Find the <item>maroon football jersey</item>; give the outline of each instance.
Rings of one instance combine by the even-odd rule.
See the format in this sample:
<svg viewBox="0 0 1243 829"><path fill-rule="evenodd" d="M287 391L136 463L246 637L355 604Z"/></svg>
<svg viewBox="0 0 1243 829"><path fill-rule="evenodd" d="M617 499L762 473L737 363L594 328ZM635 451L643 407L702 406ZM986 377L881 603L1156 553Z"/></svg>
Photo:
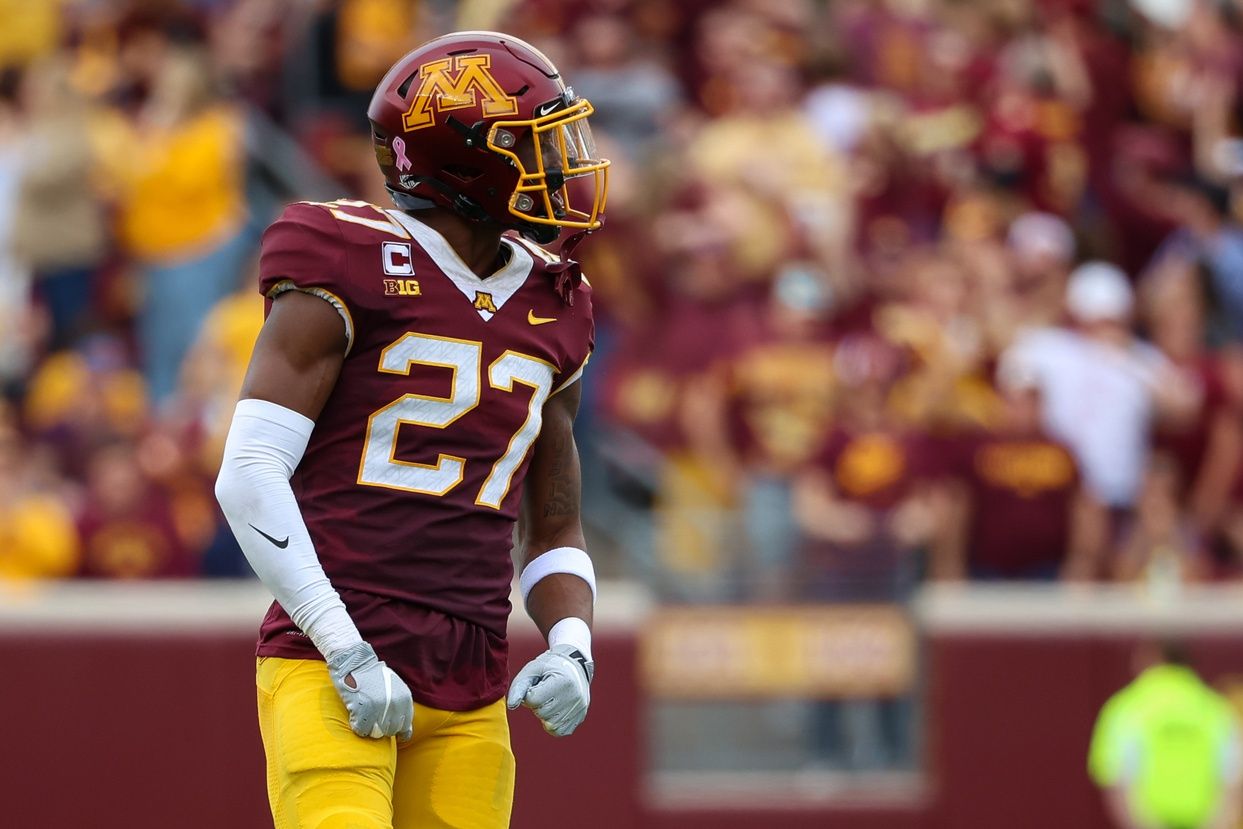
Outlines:
<svg viewBox="0 0 1243 829"><path fill-rule="evenodd" d="M594 342L589 286L580 284L568 305L555 290L547 253L520 240L505 238L508 263L485 280L472 273L440 235L408 214L353 201L291 204L263 236L259 288L269 300L290 289L318 295L336 307L346 324L348 345L340 376L315 426L308 448L291 482L321 563L365 638L410 687L417 702L444 709L465 710L493 702L504 694L507 678L505 633L510 604L512 534L531 447L539 433L544 401L578 379ZM275 603L262 624L259 655L318 658L316 650Z"/></svg>

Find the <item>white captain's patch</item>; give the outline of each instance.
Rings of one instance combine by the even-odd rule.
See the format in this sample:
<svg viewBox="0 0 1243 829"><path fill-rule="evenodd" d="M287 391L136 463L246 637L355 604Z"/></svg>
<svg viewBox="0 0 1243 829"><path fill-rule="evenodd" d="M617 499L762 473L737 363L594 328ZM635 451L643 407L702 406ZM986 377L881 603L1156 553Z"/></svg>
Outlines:
<svg viewBox="0 0 1243 829"><path fill-rule="evenodd" d="M410 243L387 241L382 243L382 261L384 273L390 276L410 276L414 275L412 252Z"/></svg>

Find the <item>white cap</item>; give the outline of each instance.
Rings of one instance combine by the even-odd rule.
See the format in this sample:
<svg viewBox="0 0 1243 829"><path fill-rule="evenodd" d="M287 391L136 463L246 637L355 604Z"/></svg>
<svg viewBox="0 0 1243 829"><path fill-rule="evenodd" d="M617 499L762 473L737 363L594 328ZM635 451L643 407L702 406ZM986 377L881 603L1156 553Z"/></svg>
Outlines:
<svg viewBox="0 0 1243 829"><path fill-rule="evenodd" d="M1066 307L1073 318L1081 323L1106 320L1123 320L1130 315L1134 302L1133 292L1129 281L1123 271L1110 263L1099 261L1090 261L1081 265L1073 271L1068 280L1066 296Z"/></svg>
<svg viewBox="0 0 1243 829"><path fill-rule="evenodd" d="M1186 24L1192 13L1194 4L1191 0L1130 0L1130 4L1144 16L1154 23L1169 29L1180 29Z"/></svg>
<svg viewBox="0 0 1243 829"><path fill-rule="evenodd" d="M1019 216L1010 225L1007 236L1007 244L1017 254L1027 257L1042 255L1050 255L1069 262L1073 257L1075 249L1075 240L1070 226L1061 218L1051 213L1032 211Z"/></svg>

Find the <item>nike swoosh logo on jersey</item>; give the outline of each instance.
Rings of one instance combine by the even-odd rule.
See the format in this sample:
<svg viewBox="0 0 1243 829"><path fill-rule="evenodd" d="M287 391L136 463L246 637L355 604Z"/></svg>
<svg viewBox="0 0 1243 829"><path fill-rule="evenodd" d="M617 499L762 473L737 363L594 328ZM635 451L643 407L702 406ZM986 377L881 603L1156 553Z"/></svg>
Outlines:
<svg viewBox="0 0 1243 829"><path fill-rule="evenodd" d="M289 536L287 536L283 539L279 540L270 535L251 524L248 524L251 528L268 540L278 548L283 549L287 548L289 541Z"/></svg>
<svg viewBox="0 0 1243 829"><path fill-rule="evenodd" d="M533 309L528 311L527 320L529 324L534 326L554 322L558 319L554 317L544 318L535 316Z"/></svg>

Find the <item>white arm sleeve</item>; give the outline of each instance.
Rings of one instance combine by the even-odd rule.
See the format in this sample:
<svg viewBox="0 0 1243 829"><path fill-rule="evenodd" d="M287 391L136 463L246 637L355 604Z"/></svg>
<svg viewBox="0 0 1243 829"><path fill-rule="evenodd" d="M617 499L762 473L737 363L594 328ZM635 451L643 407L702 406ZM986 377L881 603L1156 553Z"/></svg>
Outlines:
<svg viewBox="0 0 1243 829"><path fill-rule="evenodd" d="M267 401L246 398L237 404L225 447L215 493L230 526L252 568L297 625L325 657L363 640L322 568L289 482L305 451L315 423L299 413Z"/></svg>

